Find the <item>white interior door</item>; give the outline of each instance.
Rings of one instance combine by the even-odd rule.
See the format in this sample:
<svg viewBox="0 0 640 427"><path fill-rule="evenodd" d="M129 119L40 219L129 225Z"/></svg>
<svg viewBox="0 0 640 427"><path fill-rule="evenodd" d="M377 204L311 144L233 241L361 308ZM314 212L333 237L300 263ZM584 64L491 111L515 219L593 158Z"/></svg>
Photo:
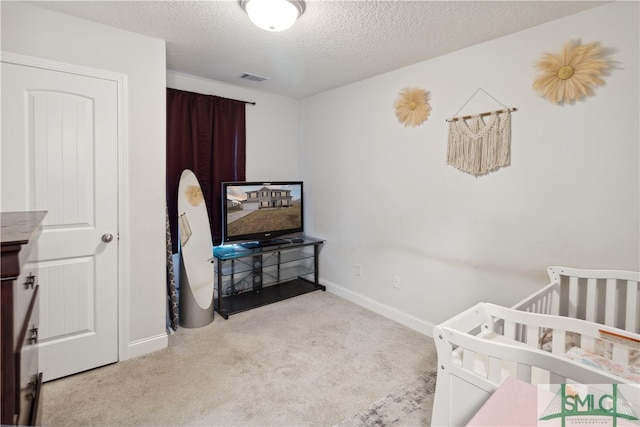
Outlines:
<svg viewBox="0 0 640 427"><path fill-rule="evenodd" d="M3 59L1 73L2 78L1 207L3 211L48 210L37 250L37 258L24 267L37 276L40 287L40 311L39 346L40 368L46 381L117 361L118 353L118 81L76 73L7 62Z"/></svg>

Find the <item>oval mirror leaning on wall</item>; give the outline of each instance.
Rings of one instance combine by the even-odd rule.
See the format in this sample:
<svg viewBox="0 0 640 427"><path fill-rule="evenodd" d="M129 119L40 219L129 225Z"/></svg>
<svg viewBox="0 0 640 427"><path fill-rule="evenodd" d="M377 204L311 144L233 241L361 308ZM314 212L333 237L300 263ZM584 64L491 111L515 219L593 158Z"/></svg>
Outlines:
<svg viewBox="0 0 640 427"><path fill-rule="evenodd" d="M181 326L191 328L204 326L214 321L214 277L212 260L212 239L208 213L201 188L195 175L191 170L185 169L181 175L178 191L178 225L180 258L181 260L180 281L179 316Z"/></svg>

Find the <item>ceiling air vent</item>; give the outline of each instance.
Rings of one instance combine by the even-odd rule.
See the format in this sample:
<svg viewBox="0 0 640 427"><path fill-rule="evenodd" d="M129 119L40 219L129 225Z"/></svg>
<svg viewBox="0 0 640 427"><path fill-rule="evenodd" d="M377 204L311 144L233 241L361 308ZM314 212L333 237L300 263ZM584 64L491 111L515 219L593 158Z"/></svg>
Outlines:
<svg viewBox="0 0 640 427"><path fill-rule="evenodd" d="M241 78L253 81L260 82L270 79L267 77L265 77L254 74L248 73L243 73L241 76Z"/></svg>

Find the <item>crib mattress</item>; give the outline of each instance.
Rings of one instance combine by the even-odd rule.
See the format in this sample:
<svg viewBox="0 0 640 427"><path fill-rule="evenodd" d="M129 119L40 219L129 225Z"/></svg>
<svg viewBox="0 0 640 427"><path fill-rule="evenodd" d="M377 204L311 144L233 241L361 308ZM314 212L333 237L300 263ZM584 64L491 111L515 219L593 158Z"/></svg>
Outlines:
<svg viewBox="0 0 640 427"><path fill-rule="evenodd" d="M573 347L566 353L566 357L570 359L591 367L602 370L626 379L634 383L640 383L640 364L635 364L626 366L591 352L585 350L579 347Z"/></svg>

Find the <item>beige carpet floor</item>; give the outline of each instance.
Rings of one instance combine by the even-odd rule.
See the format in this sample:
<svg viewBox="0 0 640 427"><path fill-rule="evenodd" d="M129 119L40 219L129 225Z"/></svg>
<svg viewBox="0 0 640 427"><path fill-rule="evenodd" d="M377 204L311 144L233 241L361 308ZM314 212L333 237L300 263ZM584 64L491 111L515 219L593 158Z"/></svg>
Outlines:
<svg viewBox="0 0 640 427"><path fill-rule="evenodd" d="M165 426L330 426L340 423L366 425L387 425L361 415L372 411L383 412L380 402L387 396L414 388L421 377L431 384L428 391L421 381L419 387L429 393L435 380L436 350L431 338L327 292L315 292L231 316L226 320L216 314L213 324L197 329L181 328L169 338L169 347L151 354L46 383L44 387L43 424L51 426L123 426L142 425ZM389 424L400 425L426 424L430 420L431 400L419 397L424 402L405 424L397 417Z"/></svg>

